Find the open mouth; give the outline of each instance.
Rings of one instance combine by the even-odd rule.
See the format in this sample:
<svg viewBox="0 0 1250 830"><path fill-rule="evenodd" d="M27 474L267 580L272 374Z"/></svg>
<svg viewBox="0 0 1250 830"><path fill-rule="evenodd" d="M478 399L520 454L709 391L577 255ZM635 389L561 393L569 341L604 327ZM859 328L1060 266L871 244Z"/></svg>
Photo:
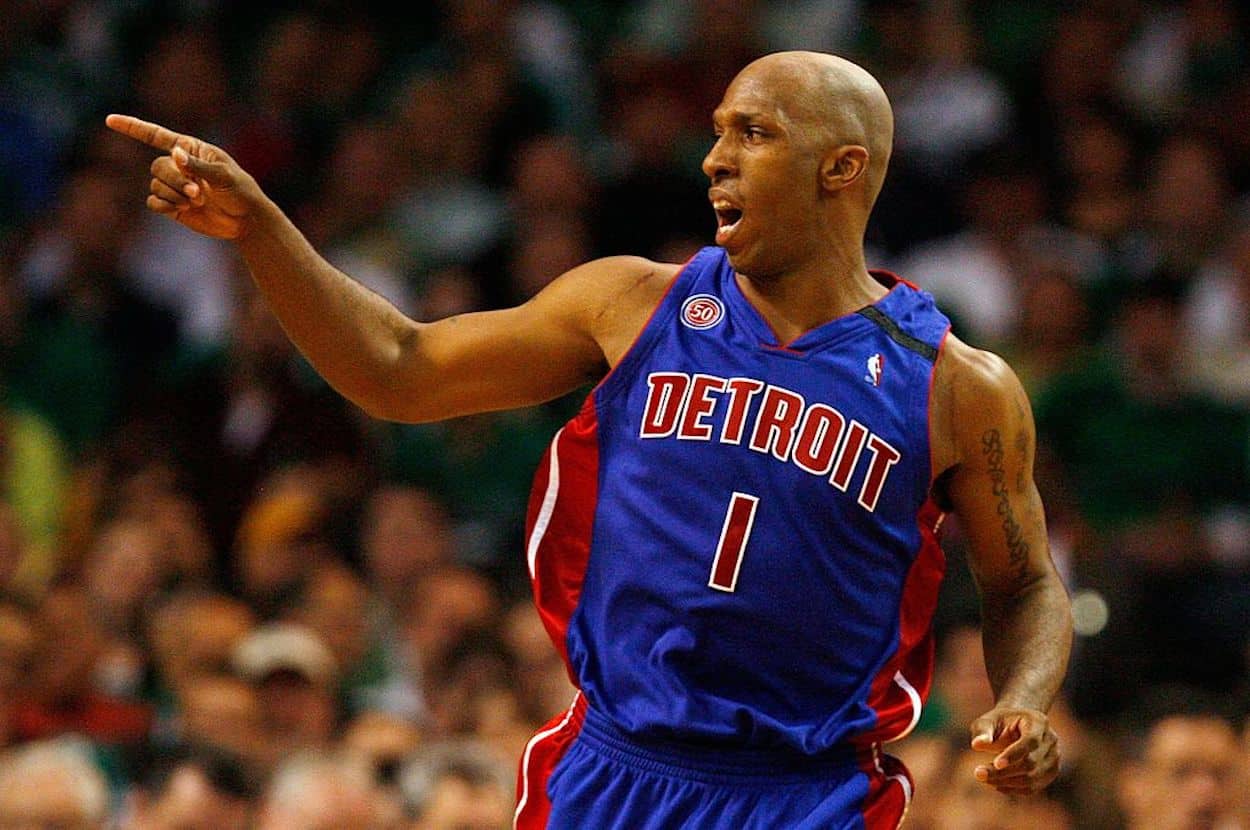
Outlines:
<svg viewBox="0 0 1250 830"><path fill-rule="evenodd" d="M743 216L743 210L724 201L716 201L713 206L717 219L717 227L716 240L717 244L722 244L729 239L737 228Z"/></svg>

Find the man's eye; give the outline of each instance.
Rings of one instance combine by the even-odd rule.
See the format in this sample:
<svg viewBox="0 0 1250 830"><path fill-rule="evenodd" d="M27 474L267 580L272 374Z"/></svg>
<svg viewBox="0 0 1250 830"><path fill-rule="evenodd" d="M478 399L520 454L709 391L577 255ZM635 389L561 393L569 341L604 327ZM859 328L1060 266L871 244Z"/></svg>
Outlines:
<svg viewBox="0 0 1250 830"><path fill-rule="evenodd" d="M746 139L753 142L761 140L764 136L764 132L761 128L755 127L748 127L744 132Z"/></svg>

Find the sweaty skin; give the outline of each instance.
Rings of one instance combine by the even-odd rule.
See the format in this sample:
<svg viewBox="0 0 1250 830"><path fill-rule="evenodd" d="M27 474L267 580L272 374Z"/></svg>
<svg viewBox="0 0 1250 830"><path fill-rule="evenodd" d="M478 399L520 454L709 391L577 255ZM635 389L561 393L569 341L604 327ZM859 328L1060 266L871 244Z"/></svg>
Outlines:
<svg viewBox="0 0 1250 830"><path fill-rule="evenodd" d="M297 347L335 388L376 418L413 422L534 404L557 397L601 376L622 358L680 268L629 256L600 259L571 269L523 305L425 323L415 322L326 262L249 175L218 147L131 116L109 115L108 126L163 153L153 162L148 207L202 233L234 242L266 299ZM892 115L887 96L870 74L847 60L820 53L781 52L753 61L734 78L712 118L717 139L703 163L717 224L717 241L728 253L743 291L772 327L780 344L879 299L887 290L868 274L863 248L864 230L884 179L891 150ZM1059 745L1046 715L1064 676L1072 637L1067 596L1049 555L1043 508L1033 481L1034 425L1027 399L1014 373L1002 360L949 336L936 365L930 426L934 480L971 542L971 566L981 592L987 669L996 694L996 706L971 724L973 748L989 754L975 776L1005 793L1033 793L1048 785L1058 774Z"/></svg>

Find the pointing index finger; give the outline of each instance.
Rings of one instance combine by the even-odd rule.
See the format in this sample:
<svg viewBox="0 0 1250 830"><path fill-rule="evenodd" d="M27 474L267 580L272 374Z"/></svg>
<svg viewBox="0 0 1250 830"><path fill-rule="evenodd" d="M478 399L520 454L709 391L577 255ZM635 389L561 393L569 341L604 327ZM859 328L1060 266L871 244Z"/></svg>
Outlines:
<svg viewBox="0 0 1250 830"><path fill-rule="evenodd" d="M168 152L181 143L185 145L186 141L180 142L185 137L157 124L140 119L133 116L118 114L109 114L105 120L106 126L115 131L130 138L137 140L159 150Z"/></svg>

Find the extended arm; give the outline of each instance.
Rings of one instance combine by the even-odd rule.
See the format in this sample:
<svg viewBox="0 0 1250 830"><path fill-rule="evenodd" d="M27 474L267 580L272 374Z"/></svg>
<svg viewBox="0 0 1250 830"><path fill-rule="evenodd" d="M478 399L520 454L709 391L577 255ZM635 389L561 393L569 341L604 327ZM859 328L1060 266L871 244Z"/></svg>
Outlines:
<svg viewBox="0 0 1250 830"><path fill-rule="evenodd" d="M1046 716L1065 675L1072 637L1069 598L1050 557L1042 503L1033 479L1035 430L1028 400L1014 373L998 358L953 340L945 354L952 447L957 459L948 480L948 494L970 545L970 564L981 595L986 668L996 697L995 708L972 724L973 748L996 753L993 762L977 771L978 777L1009 793L1032 793L1050 783L1058 772L1058 746Z"/></svg>
<svg viewBox="0 0 1250 830"><path fill-rule="evenodd" d="M203 234L234 241L268 304L298 348L338 391L376 417L405 421L429 421L473 412L529 405L554 398L602 374L617 343L630 338L629 328L655 297L653 285L670 277L673 269L628 256L594 261L564 274L527 303L511 309L467 314L430 323L412 321L376 294L327 263L249 175L220 148L130 116L109 115L108 127L166 153L154 160L147 206Z"/></svg>
<svg viewBox="0 0 1250 830"><path fill-rule="evenodd" d="M269 203L262 207L254 229L237 244L254 279L289 336L311 363L337 390L376 417L405 421L426 421L485 410L500 409L539 403L571 390L602 373L605 362L586 315L598 300L592 293L600 271L637 267L634 263L606 261L587 264L562 277L524 305L509 309L465 314L429 323L417 323L321 258L288 219Z"/></svg>

